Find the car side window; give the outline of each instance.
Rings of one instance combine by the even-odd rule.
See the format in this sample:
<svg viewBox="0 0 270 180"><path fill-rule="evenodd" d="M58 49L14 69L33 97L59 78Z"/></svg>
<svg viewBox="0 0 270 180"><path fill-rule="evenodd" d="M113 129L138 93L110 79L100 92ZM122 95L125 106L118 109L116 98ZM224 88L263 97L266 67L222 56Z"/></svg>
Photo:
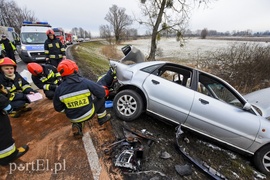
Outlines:
<svg viewBox="0 0 270 180"><path fill-rule="evenodd" d="M227 86L227 85L218 79L215 78L202 73L199 75L198 92L199 92L217 99L219 100L238 107L242 108L243 106L243 105L236 95L234 94L232 89L228 87Z"/></svg>
<svg viewBox="0 0 270 180"><path fill-rule="evenodd" d="M172 66L168 65L166 66L162 66L164 67L160 68L157 74L159 76L167 80L183 86L190 87L191 79L192 72L190 70L180 67Z"/></svg>

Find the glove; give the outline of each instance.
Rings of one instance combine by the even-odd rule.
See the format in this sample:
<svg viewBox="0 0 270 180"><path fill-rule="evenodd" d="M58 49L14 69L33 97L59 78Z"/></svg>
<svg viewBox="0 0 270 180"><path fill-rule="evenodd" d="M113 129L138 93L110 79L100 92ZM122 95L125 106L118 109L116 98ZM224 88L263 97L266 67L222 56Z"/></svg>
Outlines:
<svg viewBox="0 0 270 180"><path fill-rule="evenodd" d="M105 86L101 86L104 88L105 92L105 97L108 97L110 92L109 93L109 89Z"/></svg>
<svg viewBox="0 0 270 180"><path fill-rule="evenodd" d="M0 86L0 92L6 95L8 94L7 88L6 90L5 88L1 83Z"/></svg>
<svg viewBox="0 0 270 180"><path fill-rule="evenodd" d="M10 113L13 109L11 105L10 104L3 109L8 113Z"/></svg>

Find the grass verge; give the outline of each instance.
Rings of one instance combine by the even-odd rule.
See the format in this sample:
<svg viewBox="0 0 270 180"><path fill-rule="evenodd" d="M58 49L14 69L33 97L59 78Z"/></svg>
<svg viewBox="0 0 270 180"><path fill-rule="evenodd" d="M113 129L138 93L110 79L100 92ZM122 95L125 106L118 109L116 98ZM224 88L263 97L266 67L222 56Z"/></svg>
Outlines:
<svg viewBox="0 0 270 180"><path fill-rule="evenodd" d="M105 73L106 73L109 68L109 62L107 57L102 53L102 49L103 49L108 46L109 45L107 45L101 41L90 41L92 42L88 42L76 44L71 47L71 52L72 54L74 59L76 59L76 63L78 64L80 71L81 74L86 77L91 79L92 80L96 81L99 76Z"/></svg>

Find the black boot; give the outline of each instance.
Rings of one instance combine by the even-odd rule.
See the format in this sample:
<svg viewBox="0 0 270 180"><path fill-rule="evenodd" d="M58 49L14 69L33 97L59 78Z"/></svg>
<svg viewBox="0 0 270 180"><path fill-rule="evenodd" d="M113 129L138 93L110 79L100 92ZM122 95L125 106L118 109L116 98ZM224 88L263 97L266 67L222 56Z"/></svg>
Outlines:
<svg viewBox="0 0 270 180"><path fill-rule="evenodd" d="M107 114L107 115L101 118L98 118L98 122L101 127L104 123L105 123L111 119L111 115L109 114Z"/></svg>
<svg viewBox="0 0 270 180"><path fill-rule="evenodd" d="M22 146L18 148L17 147L18 152L15 158L16 159L17 159L25 154L29 149L28 145L24 145Z"/></svg>
<svg viewBox="0 0 270 180"><path fill-rule="evenodd" d="M82 132L84 122L80 122L82 123L73 123L72 126L72 130L74 137L82 137L83 135L83 130Z"/></svg>

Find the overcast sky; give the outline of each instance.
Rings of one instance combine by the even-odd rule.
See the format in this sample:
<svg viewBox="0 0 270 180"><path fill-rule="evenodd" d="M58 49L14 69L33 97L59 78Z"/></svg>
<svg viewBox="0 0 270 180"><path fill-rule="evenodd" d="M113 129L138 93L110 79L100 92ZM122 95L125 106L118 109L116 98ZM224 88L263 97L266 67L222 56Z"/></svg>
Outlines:
<svg viewBox="0 0 270 180"><path fill-rule="evenodd" d="M14 0L20 8L26 7L29 10L33 11L36 17L41 21L47 21L54 27L61 27L66 30L70 30L74 27L80 27L87 31L90 31L93 37L99 35L99 26L107 24L109 23L104 19L110 8L113 4L126 9L126 14L133 16L141 16L139 5L140 0L100 0L96 1L92 0ZM237 30L244 30L251 29L253 32L270 30L270 0L218 0L216 1L212 1L208 8L195 8L191 17L189 27L192 31L205 28L213 30L221 31L221 32ZM136 23L132 26L138 30L140 35L145 33L146 29L143 25Z"/></svg>

